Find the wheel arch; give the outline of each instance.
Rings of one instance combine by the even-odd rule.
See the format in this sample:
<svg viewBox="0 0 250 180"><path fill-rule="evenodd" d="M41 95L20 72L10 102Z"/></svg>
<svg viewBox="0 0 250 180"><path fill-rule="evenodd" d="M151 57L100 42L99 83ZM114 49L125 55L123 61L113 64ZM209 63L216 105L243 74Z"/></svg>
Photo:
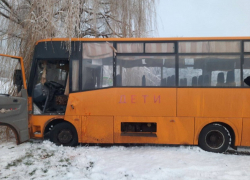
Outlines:
<svg viewBox="0 0 250 180"><path fill-rule="evenodd" d="M53 125L54 126L59 123L64 122L65 122L65 120L61 118L56 119L54 118L52 119L50 119L45 123L43 131L43 135L46 136L44 135L50 131L49 128Z"/></svg>
<svg viewBox="0 0 250 180"><path fill-rule="evenodd" d="M61 118L55 119L54 118L49 120L45 123L44 127L43 132L44 139L46 139L46 135L50 132L50 129L49 129L52 125L54 126L56 125L64 122L68 123L74 127L78 135L78 133L77 129L74 125L74 124L71 123L71 122ZM79 139L79 134L78 137Z"/></svg>

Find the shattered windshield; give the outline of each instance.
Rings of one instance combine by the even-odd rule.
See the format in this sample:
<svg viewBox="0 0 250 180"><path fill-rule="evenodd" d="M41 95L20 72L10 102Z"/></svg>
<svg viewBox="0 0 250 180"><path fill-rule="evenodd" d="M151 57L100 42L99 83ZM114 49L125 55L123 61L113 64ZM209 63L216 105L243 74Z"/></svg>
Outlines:
<svg viewBox="0 0 250 180"><path fill-rule="evenodd" d="M37 71L37 75L36 84L40 83L45 84L43 83L52 81L60 84L64 86L65 86L65 81L67 77L68 68L68 64L67 64L63 61L48 61L42 60L38 62Z"/></svg>

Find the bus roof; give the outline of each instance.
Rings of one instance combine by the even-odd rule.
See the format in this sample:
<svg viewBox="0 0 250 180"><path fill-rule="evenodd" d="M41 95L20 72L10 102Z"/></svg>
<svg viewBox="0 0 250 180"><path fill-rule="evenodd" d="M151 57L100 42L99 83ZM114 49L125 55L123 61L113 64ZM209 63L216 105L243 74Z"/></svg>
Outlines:
<svg viewBox="0 0 250 180"><path fill-rule="evenodd" d="M250 37L168 37L165 38L57 38L43 39L36 42L36 45L41 42L56 41L181 41L200 40L250 40Z"/></svg>

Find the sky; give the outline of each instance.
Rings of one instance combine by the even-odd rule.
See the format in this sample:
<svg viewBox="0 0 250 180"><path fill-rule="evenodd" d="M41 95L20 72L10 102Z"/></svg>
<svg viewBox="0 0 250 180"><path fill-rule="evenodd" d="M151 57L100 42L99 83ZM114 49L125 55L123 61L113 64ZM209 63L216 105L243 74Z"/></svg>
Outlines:
<svg viewBox="0 0 250 180"><path fill-rule="evenodd" d="M204 37L237 36L250 36L250 0L158 0L156 11L157 15L157 21L158 33L156 33L156 37Z"/></svg>

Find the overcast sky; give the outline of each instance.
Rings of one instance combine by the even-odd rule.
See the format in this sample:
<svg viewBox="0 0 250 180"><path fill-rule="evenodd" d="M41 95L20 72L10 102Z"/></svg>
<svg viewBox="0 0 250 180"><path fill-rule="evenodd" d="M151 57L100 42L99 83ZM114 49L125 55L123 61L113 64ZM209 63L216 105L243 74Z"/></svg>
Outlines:
<svg viewBox="0 0 250 180"><path fill-rule="evenodd" d="M250 0L158 0L157 10L158 32L157 37L206 37L229 36L250 36Z"/></svg>

